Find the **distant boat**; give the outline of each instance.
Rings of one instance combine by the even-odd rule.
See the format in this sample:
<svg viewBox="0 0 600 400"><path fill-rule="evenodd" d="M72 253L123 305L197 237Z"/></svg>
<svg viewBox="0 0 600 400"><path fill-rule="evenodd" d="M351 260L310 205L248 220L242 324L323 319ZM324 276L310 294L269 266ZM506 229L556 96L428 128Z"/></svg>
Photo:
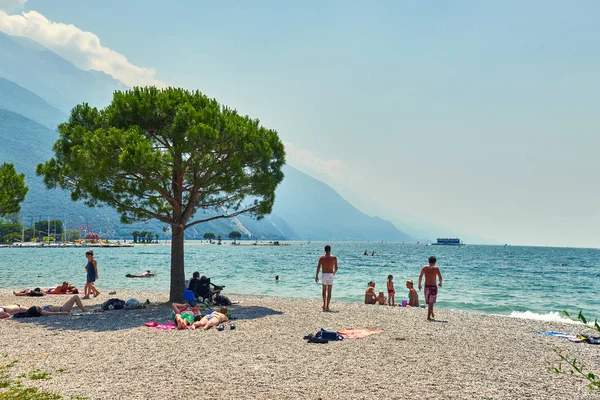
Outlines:
<svg viewBox="0 0 600 400"><path fill-rule="evenodd" d="M437 242L435 243L431 243L431 245L452 246L465 246L465 244L463 244L459 238L437 238Z"/></svg>

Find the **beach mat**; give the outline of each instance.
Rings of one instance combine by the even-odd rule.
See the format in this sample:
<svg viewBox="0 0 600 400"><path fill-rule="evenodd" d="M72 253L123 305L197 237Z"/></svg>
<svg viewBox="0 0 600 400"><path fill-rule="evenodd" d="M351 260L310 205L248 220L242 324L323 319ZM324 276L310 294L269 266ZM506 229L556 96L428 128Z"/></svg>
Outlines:
<svg viewBox="0 0 600 400"><path fill-rule="evenodd" d="M336 332L345 338L356 339L365 337L370 335L383 333L382 331L373 329L361 328L347 328Z"/></svg>
<svg viewBox="0 0 600 400"><path fill-rule="evenodd" d="M164 324L158 324L158 323L154 321L150 321L146 323L145 322L144 326L149 327L153 327L154 329L162 331L177 330L177 328L176 324L172 321L170 321ZM187 329L191 329L190 325L189 327L188 325Z"/></svg>

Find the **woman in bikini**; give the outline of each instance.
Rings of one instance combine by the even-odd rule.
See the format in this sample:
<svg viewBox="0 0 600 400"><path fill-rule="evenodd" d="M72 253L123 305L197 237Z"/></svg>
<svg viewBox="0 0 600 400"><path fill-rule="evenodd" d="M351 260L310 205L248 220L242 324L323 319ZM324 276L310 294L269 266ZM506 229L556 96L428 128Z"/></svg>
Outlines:
<svg viewBox="0 0 600 400"><path fill-rule="evenodd" d="M215 311L205 316L199 321L197 322L198 326L205 330L210 329L211 327L220 325L228 320L227 313L228 312L227 307L223 307L218 310L220 311Z"/></svg>
<svg viewBox="0 0 600 400"><path fill-rule="evenodd" d="M377 300L377 296L375 293L375 283L376 282L370 281L366 290L365 294L364 303L367 304L375 304Z"/></svg>
<svg viewBox="0 0 600 400"><path fill-rule="evenodd" d="M63 306L46 305L41 307L37 306L29 307L18 305L0 306L0 319L12 317L12 315L19 314L18 316L25 317L34 317L56 315L70 314L73 307L76 304L81 311L86 312L87 310L83 305L80 299L77 295L73 295Z"/></svg>
<svg viewBox="0 0 600 400"><path fill-rule="evenodd" d="M12 304L14 305L0 306L0 319L4 319L9 318L16 313L25 312L29 309L28 308L17 304Z"/></svg>
<svg viewBox="0 0 600 400"><path fill-rule="evenodd" d="M86 312L87 310L83 305L79 296L73 295L63 306L47 305L41 307L42 311L61 314L69 314L75 304L82 312ZM48 315L53 315L51 314L45 314Z"/></svg>

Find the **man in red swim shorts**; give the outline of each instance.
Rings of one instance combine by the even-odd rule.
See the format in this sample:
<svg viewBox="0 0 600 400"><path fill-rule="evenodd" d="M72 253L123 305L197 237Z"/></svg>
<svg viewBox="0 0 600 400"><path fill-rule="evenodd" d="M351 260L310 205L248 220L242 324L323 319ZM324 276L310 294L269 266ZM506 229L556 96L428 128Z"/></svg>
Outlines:
<svg viewBox="0 0 600 400"><path fill-rule="evenodd" d="M419 278L418 289L421 290L422 286L421 284L423 275L425 275L425 289L424 293L426 302L428 305L428 320L432 320L435 316L433 310L433 306L437 299L438 287L442 287L442 276L436 262L437 262L436 257L432 256L428 260L430 264L423 266ZM439 284L436 285L436 280L439 276Z"/></svg>

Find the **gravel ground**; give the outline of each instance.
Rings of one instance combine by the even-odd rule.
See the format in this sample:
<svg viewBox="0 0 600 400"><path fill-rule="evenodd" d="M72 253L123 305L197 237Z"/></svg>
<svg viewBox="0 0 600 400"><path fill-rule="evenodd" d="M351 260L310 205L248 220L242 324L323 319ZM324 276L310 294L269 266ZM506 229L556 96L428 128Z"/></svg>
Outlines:
<svg viewBox="0 0 600 400"><path fill-rule="evenodd" d="M148 299L152 303L144 309L129 311L120 310L71 315L0 321L0 354L7 355L0 363L16 359L20 362L10 371L13 376L36 369L51 372L51 379L23 383L66 396L81 396L91 399L178 399L194 397L248 399L356 399L367 398L390 399L598 399L600 394L589 391L584 381L566 374L559 375L548 372L546 367L558 365L554 349L564 349L600 373L600 346L571 343L567 340L535 334L533 330L556 330L575 333L594 333L581 325L561 324L444 310L438 310L436 316L441 322L427 322L426 310L344 303L332 304L333 313L322 313L319 301L272 297L228 295L236 304L230 308L238 329L199 331L160 331L142 326L147 321L167 322L170 312L167 293L124 290L112 296L103 293L98 299L84 300L84 304L93 309L110 297ZM323 328L335 330L352 327L381 329L381 334L325 344L308 344L302 337ZM62 304L68 296L14 297L8 289L0 289L0 304L18 303L28 305Z"/></svg>

